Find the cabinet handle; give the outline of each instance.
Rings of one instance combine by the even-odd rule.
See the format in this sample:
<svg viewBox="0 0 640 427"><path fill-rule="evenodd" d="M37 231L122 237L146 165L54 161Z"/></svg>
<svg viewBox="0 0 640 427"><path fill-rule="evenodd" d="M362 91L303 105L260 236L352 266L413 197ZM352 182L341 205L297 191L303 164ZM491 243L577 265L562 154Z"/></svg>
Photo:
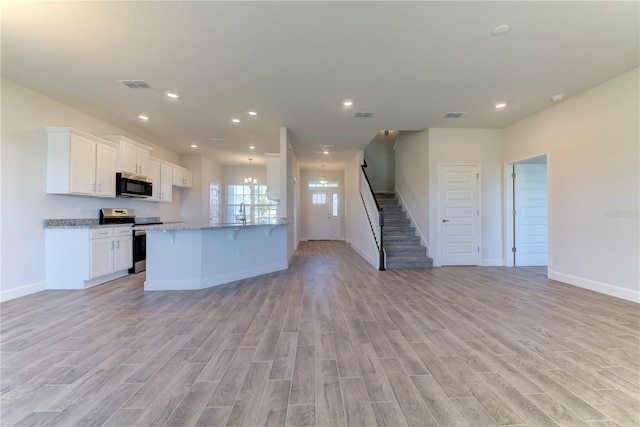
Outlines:
<svg viewBox="0 0 640 427"><path fill-rule="evenodd" d="M115 241L117 242L117 247L115 248L119 250L119 240Z"/></svg>
<svg viewBox="0 0 640 427"><path fill-rule="evenodd" d="M91 189L91 191L95 191L96 185L97 184L93 183Z"/></svg>
<svg viewBox="0 0 640 427"><path fill-rule="evenodd" d="M102 183L98 184L98 192L101 192L101 184Z"/></svg>

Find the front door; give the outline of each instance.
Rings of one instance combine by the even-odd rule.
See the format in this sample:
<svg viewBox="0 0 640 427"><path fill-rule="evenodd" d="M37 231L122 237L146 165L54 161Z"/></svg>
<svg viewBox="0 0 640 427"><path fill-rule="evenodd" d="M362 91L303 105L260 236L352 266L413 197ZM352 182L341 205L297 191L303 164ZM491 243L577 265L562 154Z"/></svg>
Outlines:
<svg viewBox="0 0 640 427"><path fill-rule="evenodd" d="M219 184L210 184L210 225L212 226L219 223Z"/></svg>
<svg viewBox="0 0 640 427"><path fill-rule="evenodd" d="M340 236L339 196L339 188L309 188L308 215L308 240L338 240Z"/></svg>
<svg viewBox="0 0 640 427"><path fill-rule="evenodd" d="M441 265L481 265L480 230L479 185L479 165L441 165L439 172L440 210Z"/></svg>

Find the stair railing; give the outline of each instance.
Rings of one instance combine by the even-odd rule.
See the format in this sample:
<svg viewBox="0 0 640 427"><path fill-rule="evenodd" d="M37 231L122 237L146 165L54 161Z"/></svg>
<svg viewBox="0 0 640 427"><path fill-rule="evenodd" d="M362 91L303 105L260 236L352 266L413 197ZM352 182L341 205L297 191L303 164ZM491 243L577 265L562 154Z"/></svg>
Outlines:
<svg viewBox="0 0 640 427"><path fill-rule="evenodd" d="M383 236L384 218L384 214L383 210L379 205L374 193L368 177L365 170L367 166L365 161L365 165L361 165L360 188L360 193L365 209L369 223L371 229L375 240L379 255L379 263L378 270L382 271L385 270L385 260Z"/></svg>

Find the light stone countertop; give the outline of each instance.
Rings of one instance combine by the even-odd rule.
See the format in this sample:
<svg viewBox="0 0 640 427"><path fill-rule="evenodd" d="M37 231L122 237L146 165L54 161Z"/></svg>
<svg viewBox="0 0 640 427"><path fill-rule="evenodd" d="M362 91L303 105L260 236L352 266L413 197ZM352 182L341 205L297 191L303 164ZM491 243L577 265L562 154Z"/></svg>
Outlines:
<svg viewBox="0 0 640 427"><path fill-rule="evenodd" d="M211 226L207 224L205 225L180 222L176 223L167 222L162 224L145 226L143 225L136 225L133 230L160 231L198 230L214 230L238 228L238 229L247 228L272 227L284 225L288 225L290 223L278 220L271 223L257 224L248 224L244 225L239 223L222 223Z"/></svg>

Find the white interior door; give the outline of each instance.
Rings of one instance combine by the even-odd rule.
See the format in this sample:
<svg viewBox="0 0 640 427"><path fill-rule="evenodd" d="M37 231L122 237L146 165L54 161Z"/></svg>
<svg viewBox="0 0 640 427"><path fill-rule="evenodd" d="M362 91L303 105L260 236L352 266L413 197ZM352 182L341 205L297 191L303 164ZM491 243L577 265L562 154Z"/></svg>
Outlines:
<svg viewBox="0 0 640 427"><path fill-rule="evenodd" d="M515 249L514 260L516 266L547 266L548 260L548 227L547 164L514 164L514 245Z"/></svg>
<svg viewBox="0 0 640 427"><path fill-rule="evenodd" d="M219 184L210 184L210 225L214 225L219 223L219 217L220 219L219 210Z"/></svg>
<svg viewBox="0 0 640 427"><path fill-rule="evenodd" d="M316 188L309 188L308 215L308 240L338 240L340 237L340 223L339 208L340 194L338 188L330 188L326 189Z"/></svg>
<svg viewBox="0 0 640 427"><path fill-rule="evenodd" d="M481 265L480 230L479 181L479 165L440 165L439 177L441 240L441 265Z"/></svg>

